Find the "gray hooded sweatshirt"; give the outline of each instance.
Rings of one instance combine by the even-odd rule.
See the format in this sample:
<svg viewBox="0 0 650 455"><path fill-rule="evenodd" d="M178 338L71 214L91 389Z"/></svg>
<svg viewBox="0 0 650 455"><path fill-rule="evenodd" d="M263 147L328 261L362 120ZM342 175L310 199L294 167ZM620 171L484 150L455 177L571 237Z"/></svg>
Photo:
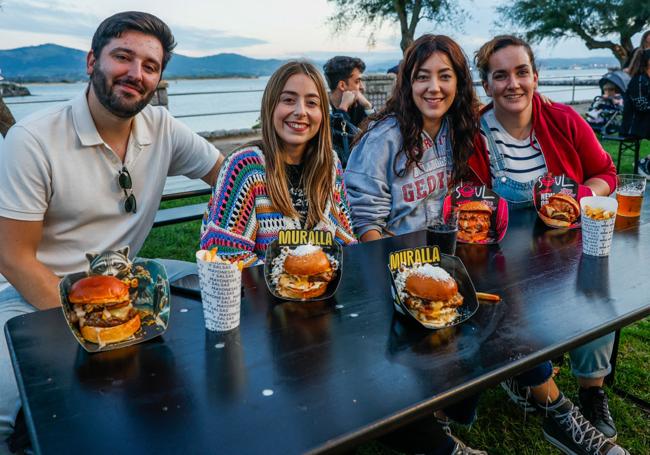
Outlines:
<svg viewBox="0 0 650 455"><path fill-rule="evenodd" d="M414 165L400 178L393 169L404 170L407 159L404 153L397 157L402 144L402 138L396 117L390 116L371 126L369 130L352 150L344 176L356 234L360 236L371 230L377 230L383 234L402 234L422 229L440 215L452 168L452 159L451 142L448 136L447 120L444 121L434 141L423 131L423 142L425 150L419 165Z"/></svg>

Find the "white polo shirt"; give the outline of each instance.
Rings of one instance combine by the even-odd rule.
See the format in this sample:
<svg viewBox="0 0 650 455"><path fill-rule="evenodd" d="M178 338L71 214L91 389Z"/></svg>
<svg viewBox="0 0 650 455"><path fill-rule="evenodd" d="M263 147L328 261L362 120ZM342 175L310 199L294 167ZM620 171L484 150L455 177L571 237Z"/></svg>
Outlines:
<svg viewBox="0 0 650 455"><path fill-rule="evenodd" d="M174 118L164 108L148 106L135 116L124 164L101 138L92 119L84 90L77 98L62 106L38 112L22 120L11 128L0 150L0 217L25 221L43 221L42 239L36 257L59 276L88 269L85 252L95 252L129 246L132 258L139 251L153 224L167 176L184 175L190 178L201 178L211 170L220 155L217 149ZM126 213L124 209L125 194L118 184L118 174L124 165L132 177L133 193L137 200L137 213ZM0 274L0 289L6 282ZM0 238L0 248L8 240Z"/></svg>

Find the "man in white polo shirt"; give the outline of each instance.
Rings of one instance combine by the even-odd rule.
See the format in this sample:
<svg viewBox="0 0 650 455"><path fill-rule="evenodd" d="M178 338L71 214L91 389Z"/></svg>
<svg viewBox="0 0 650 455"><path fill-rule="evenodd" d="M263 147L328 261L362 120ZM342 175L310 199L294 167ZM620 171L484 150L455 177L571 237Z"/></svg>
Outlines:
<svg viewBox="0 0 650 455"><path fill-rule="evenodd" d="M0 150L0 240L0 304L0 329L14 316L32 311L59 306L58 283L62 275L87 269L86 252L120 248L128 244L133 257L139 250L152 226L167 175L184 175L213 184L223 159L215 148L172 117L165 109L149 105L175 44L171 31L161 20L147 13L124 12L106 19L96 31L87 58L88 88L75 99L63 106L39 112L19 122L11 128ZM0 454L8 450L4 440L13 430L13 423L20 404L4 336L0 336Z"/></svg>

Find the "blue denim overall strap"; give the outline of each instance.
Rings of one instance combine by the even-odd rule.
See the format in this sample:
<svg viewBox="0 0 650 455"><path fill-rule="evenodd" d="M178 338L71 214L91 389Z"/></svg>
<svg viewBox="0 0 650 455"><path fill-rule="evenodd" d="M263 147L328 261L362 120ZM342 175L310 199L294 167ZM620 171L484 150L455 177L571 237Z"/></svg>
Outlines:
<svg viewBox="0 0 650 455"><path fill-rule="evenodd" d="M488 154L492 171L492 190L507 201L510 209L524 208L532 206L532 193L535 181L525 182L519 182L510 178L506 170L504 158L499 149L496 143L485 118L481 116L481 124L487 140Z"/></svg>

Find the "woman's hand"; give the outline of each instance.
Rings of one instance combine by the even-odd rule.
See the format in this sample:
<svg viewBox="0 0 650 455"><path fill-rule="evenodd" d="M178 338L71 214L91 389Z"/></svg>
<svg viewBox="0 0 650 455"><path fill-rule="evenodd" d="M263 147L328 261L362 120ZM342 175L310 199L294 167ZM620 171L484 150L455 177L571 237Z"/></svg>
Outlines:
<svg viewBox="0 0 650 455"><path fill-rule="evenodd" d="M372 229L363 234L360 238L361 242L370 242L368 241L378 240L382 238L381 234L379 231Z"/></svg>
<svg viewBox="0 0 650 455"><path fill-rule="evenodd" d="M552 105L553 103L553 101L548 97L547 96L540 93L539 95L542 102L547 105Z"/></svg>

